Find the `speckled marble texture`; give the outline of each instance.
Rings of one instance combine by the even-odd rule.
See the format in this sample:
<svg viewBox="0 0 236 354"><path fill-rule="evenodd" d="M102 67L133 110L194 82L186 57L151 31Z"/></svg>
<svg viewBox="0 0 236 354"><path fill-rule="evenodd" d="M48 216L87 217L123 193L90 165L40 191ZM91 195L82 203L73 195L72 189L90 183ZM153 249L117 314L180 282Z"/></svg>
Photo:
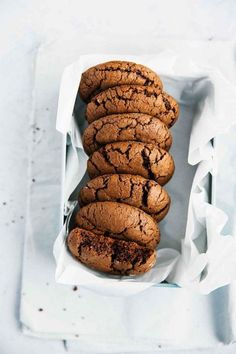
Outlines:
<svg viewBox="0 0 236 354"><path fill-rule="evenodd" d="M155 43L155 38L162 37L213 40L217 39L230 40L236 40L236 4L234 0L213 2L203 0L196 2L192 0L166 1L155 0L141 1L128 1L121 0L114 10L109 1L80 2L73 0L69 2L64 0L40 2L35 0L20 0L15 2L7 1L2 1L0 5L0 14L1 28L0 39L1 43L0 54L0 140L1 144L0 159L2 166L0 170L0 225L2 245L0 249L0 352L5 354L28 353L32 354L56 352L64 353L66 348L62 341L43 340L22 336L18 319L21 267L25 221L26 196L28 156L28 143L32 136L29 132L34 128L30 126L31 97L34 80L33 72L36 49L42 44L51 42L61 37L69 36L73 32L78 31L78 39L81 43L81 53L102 52L105 48L110 52L118 52L122 46L123 52L137 49L145 51L145 43ZM214 349L214 353L235 353L236 348L232 346L223 348ZM213 351L201 351L201 353L209 353Z"/></svg>

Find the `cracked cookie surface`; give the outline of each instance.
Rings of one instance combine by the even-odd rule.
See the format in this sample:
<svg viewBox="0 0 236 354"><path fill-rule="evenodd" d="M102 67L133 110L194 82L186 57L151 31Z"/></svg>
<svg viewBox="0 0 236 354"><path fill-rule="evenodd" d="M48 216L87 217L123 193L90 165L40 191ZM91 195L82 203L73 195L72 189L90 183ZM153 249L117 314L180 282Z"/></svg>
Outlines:
<svg viewBox="0 0 236 354"><path fill-rule="evenodd" d="M90 123L104 116L112 114L131 113L144 113L158 118L169 127L173 125L177 119L179 114L179 108L177 103L173 97L164 92L158 91L155 87L128 85L121 85L110 88L96 95L88 104L86 108L86 117L89 123Z"/></svg>
<svg viewBox="0 0 236 354"><path fill-rule="evenodd" d="M102 235L97 235L92 232L78 228L73 229L67 237L67 245L72 255L77 259L89 267L96 270L112 274L123 275L138 275L146 272L152 268L156 260L156 251L139 245L134 242L129 242L122 240L115 239Z"/></svg>
<svg viewBox="0 0 236 354"><path fill-rule="evenodd" d="M121 174L128 174L139 175L145 178L152 179L162 185L166 184L172 176L175 168L173 159L169 153L162 149L158 148L152 144L147 144L139 142L117 142L108 144L93 153L90 157L87 163L87 168L90 178L105 174L112 174L116 173Z"/></svg>
<svg viewBox="0 0 236 354"><path fill-rule="evenodd" d="M99 176L89 181L79 192L79 203L81 207L90 203L98 201L115 201L127 204L141 209L152 216L157 222L162 220L168 212L170 204L170 198L167 192L156 182L152 180L149 180L137 175L123 174L114 174L110 175L105 175Z"/></svg>
<svg viewBox="0 0 236 354"><path fill-rule="evenodd" d="M164 123L157 118L151 116L146 114L134 113L124 114L111 115L103 117L91 123L84 132L83 137L83 145L86 152L89 155L100 148L102 146L108 143L119 141L139 141L147 143L152 143L165 150L168 151L172 143L172 137L170 131Z"/></svg>
<svg viewBox="0 0 236 354"><path fill-rule="evenodd" d="M114 86L127 84L147 86L152 86L162 91L162 83L159 77L155 72L148 68L142 65L131 62L125 61L111 61L109 62L103 63L90 68L83 73L81 79L79 89L79 93L81 98L86 102L92 97L96 94L106 89Z"/></svg>
<svg viewBox="0 0 236 354"><path fill-rule="evenodd" d="M103 202L97 202L89 204L81 208L76 215L75 220L76 226L95 233L96 234L104 234L104 235L136 242L141 245L152 249L156 247L160 240L160 233L159 228L151 216L147 214L143 211L127 204L107 201Z"/></svg>

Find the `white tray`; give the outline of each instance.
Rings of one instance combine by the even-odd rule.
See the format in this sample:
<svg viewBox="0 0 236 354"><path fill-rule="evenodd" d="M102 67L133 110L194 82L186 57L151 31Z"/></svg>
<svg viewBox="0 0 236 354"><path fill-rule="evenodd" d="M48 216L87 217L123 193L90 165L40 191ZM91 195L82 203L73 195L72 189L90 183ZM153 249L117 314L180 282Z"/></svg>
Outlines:
<svg viewBox="0 0 236 354"><path fill-rule="evenodd" d="M180 105L180 116L175 126L171 128L173 139L173 143L170 152L174 159L175 163L175 173L171 180L164 188L169 192L172 201L170 211L163 221L159 224L161 232L161 241L158 247L158 251L163 248L172 248L181 251L181 239L185 236L190 193L197 166L191 166L188 162L188 150L191 127L197 113L199 114L197 107L203 106L205 96L196 96L196 100L192 102L193 95L191 99L190 104L188 104L188 98L184 99L180 98L184 86L187 92L188 88L193 86L197 79L180 78L176 84L176 78L166 77L161 77L167 92L173 95L183 102ZM78 163L77 151L72 146L70 135L68 133L64 139L63 156L64 161L63 165L65 168L63 172L63 189L61 204L62 219L64 223L70 209L70 205L74 206L77 201L78 193L82 186L84 186L89 179L87 172L80 182L78 176L78 170L83 163L81 159L87 160L87 154L80 152ZM207 177L209 181L205 186L209 201L212 196L211 183L212 177L210 172ZM84 122L84 106L82 103L81 112L83 112L73 119L79 122ZM57 280L59 277L59 282L72 283L76 282L76 275L74 280L64 280L65 276L57 276ZM153 285L164 287L172 287L177 285L169 283L162 282ZM77 127L81 131L81 135L87 123ZM205 79L205 85L208 85L208 79ZM201 87L204 91L204 84L202 81ZM74 191L72 186L78 185ZM80 284L78 275L78 283Z"/></svg>

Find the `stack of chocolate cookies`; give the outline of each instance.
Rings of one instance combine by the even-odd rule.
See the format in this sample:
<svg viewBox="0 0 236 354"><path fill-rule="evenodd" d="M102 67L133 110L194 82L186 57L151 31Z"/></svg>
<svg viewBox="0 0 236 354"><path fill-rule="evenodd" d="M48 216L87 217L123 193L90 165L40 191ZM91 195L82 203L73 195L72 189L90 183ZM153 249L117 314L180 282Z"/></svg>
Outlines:
<svg viewBox="0 0 236 354"><path fill-rule="evenodd" d="M156 263L156 248L160 240L160 233L158 224L167 214L170 204L170 197L162 186L168 182L174 173L174 162L169 152L172 142L172 137L169 129L177 120L179 113L179 108L177 102L163 90L163 85L158 75L148 68L142 65L124 61L112 61L92 67L82 74L79 90L80 97L87 103L86 112L86 117L89 124L83 135L83 142L84 148L89 157L87 168L91 180L80 190L79 197L80 209L75 218L76 228L71 231L67 239L68 248L74 257L86 265L99 271L121 275L137 275L146 272Z"/></svg>

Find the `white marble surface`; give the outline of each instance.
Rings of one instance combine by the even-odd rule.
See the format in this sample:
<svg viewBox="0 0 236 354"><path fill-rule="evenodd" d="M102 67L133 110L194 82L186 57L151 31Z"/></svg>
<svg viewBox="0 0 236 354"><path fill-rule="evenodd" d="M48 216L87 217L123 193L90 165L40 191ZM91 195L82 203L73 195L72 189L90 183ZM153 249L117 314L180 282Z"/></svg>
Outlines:
<svg viewBox="0 0 236 354"><path fill-rule="evenodd" d="M55 0L50 1L22 0L9 1L3 0L0 4L0 21L1 25L0 40L0 122L0 160L3 166L0 171L0 225L2 245L0 251L0 354L31 353L49 353L53 350L63 354L66 349L62 341L42 340L23 336L19 329L18 314L22 251L25 221L25 212L27 169L27 149L29 126L29 115L31 107L31 91L33 84L33 67L35 56L35 51L40 44L50 42L63 36L69 36L73 31L78 31L78 39L81 43L81 53L99 52L104 45L114 52L122 45L124 52L137 43L145 48L145 42L154 42L157 37L163 37L212 40L219 39L236 40L236 4L235 0L227 1L181 1L160 1L156 0L138 1L119 1L119 5L113 2L104 0L87 2ZM214 349L214 353L235 353L236 347L230 347Z"/></svg>

